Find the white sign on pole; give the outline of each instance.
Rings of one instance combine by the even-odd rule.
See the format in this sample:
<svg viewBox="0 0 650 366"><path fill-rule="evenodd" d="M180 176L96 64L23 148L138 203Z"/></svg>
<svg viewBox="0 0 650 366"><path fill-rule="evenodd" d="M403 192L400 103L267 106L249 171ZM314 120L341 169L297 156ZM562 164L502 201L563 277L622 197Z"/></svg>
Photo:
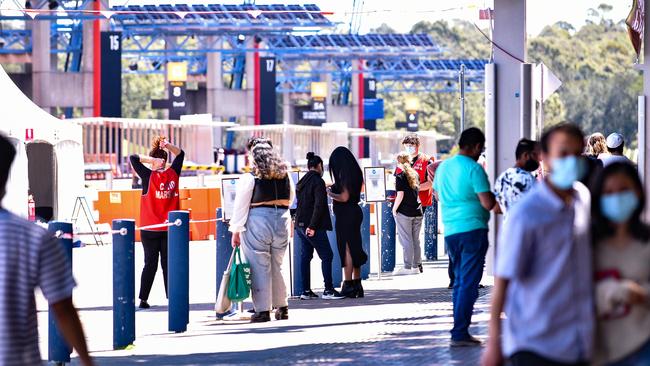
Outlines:
<svg viewBox="0 0 650 366"><path fill-rule="evenodd" d="M381 167L364 167L365 185L365 198L366 202L382 202L386 200L386 183L385 168Z"/></svg>
<svg viewBox="0 0 650 366"><path fill-rule="evenodd" d="M239 178L230 178L221 180L222 206L222 219L225 221L229 221L232 217L235 199L236 193L237 182Z"/></svg>
<svg viewBox="0 0 650 366"><path fill-rule="evenodd" d="M299 180L299 172L293 171L291 173L290 171L291 177L291 184L293 185L294 189L294 191ZM297 197L296 197L289 207L292 211L293 210L297 209Z"/></svg>

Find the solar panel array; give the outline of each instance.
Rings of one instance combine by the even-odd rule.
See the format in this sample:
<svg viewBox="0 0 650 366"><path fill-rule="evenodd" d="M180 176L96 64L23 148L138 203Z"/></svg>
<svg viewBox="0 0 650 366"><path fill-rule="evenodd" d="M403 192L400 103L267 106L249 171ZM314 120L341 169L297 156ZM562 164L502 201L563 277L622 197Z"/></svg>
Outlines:
<svg viewBox="0 0 650 366"><path fill-rule="evenodd" d="M368 68L377 71L412 71L416 70L429 71L437 71L460 70L461 65L465 65L466 70L471 71L478 71L483 72L485 65L488 61L479 59L455 59L451 60L437 59L403 59L394 61L392 60L380 60L369 61Z"/></svg>
<svg viewBox="0 0 650 366"><path fill-rule="evenodd" d="M139 5L113 6L111 10L121 12L111 17L116 24L126 27L131 26L156 25L195 25L199 24L210 27L250 27L254 28L265 27L286 28L303 26L304 27L330 27L334 25L321 12L320 8L314 4L299 5L295 4L288 5L280 4L266 5L244 4L240 5L228 4L194 4L190 5L184 4L169 5L163 4L159 5Z"/></svg>
<svg viewBox="0 0 650 366"><path fill-rule="evenodd" d="M276 48L280 49L287 48L345 48L349 49L360 48L372 48L376 49L387 48L403 48L410 49L421 48L439 50L437 45L428 34L373 34L361 35L339 34L320 34L316 35L297 36L290 35L268 38L269 48Z"/></svg>

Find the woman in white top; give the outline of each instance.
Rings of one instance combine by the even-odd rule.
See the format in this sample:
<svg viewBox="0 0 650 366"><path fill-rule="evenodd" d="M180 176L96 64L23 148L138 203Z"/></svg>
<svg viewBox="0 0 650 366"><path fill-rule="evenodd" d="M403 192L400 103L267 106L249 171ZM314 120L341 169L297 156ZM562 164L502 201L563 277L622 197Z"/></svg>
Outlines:
<svg viewBox="0 0 650 366"><path fill-rule="evenodd" d="M241 246L244 254L250 265L251 273L251 289L255 315L250 319L253 323L270 321L270 310L277 308L275 316L277 320L288 319L288 308L286 287L281 268L283 260L289 241L290 212L289 207L295 196L295 192L286 164L267 141L257 141L251 148L251 159L253 166L253 174L245 174L240 178L237 186L232 218L229 229L232 233L232 247Z"/></svg>
<svg viewBox="0 0 650 366"><path fill-rule="evenodd" d="M650 365L650 228L640 220L646 202L643 187L635 167L628 163L614 163L605 167L594 187L592 203L593 236L595 243L595 257L596 299L598 315L597 329L596 364L623 366L633 366Z"/></svg>

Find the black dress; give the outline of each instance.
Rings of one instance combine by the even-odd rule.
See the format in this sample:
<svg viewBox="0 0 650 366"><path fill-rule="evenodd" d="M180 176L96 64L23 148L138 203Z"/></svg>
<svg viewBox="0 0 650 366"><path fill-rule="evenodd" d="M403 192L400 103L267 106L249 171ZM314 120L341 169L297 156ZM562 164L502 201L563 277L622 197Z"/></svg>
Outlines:
<svg viewBox="0 0 650 366"><path fill-rule="evenodd" d="M363 218L363 214L359 205L360 197L360 191L356 192L349 192L349 200L346 202L333 201L333 210L335 217L335 224L337 244L342 267L345 267L346 253L346 242L349 247L352 260L353 267L360 267L367 262L368 256L364 251L362 246L361 229ZM341 193L341 188L336 185L332 186L332 193Z"/></svg>

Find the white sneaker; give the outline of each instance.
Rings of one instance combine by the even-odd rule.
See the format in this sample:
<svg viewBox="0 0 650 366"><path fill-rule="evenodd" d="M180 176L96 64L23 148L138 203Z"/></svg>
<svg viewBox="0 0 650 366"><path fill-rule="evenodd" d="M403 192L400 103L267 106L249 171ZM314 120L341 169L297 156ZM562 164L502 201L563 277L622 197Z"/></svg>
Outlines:
<svg viewBox="0 0 650 366"><path fill-rule="evenodd" d="M413 274L412 269L409 269L402 267L399 268L394 270L392 273L393 276L400 276Z"/></svg>
<svg viewBox="0 0 650 366"><path fill-rule="evenodd" d="M410 270L411 272L410 274L416 275L421 273L420 272L418 268L416 266L415 268L411 268Z"/></svg>

